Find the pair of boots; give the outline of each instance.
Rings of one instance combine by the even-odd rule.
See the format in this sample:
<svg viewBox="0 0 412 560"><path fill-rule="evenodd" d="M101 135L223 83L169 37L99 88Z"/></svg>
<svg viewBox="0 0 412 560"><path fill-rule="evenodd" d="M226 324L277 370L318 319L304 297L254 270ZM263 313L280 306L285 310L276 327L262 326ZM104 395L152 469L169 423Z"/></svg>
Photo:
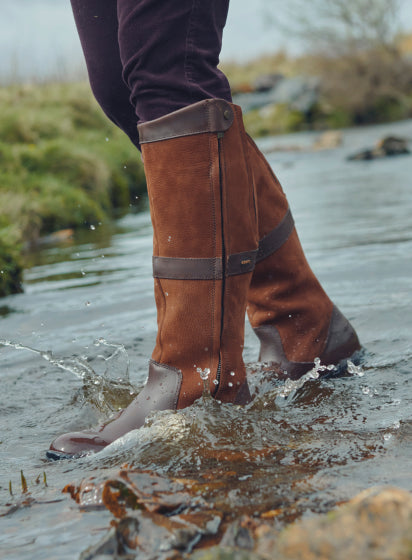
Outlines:
<svg viewBox="0 0 412 560"><path fill-rule="evenodd" d="M223 100L208 99L139 126L154 235L153 275L158 321L157 341L149 365L148 382L134 401L114 419L95 429L60 436L51 445L48 456L52 458L71 457L98 451L131 430L141 427L150 411L185 408L201 397L204 387L202 378L207 378L212 396L225 403L246 404L250 397L242 355L245 311L261 344L259 360L272 363L274 371L296 380L313 367L316 356L325 364L337 364L351 357L360 347L355 331L326 295L307 263L300 244L286 198L278 181L261 153L245 132L240 108Z"/></svg>

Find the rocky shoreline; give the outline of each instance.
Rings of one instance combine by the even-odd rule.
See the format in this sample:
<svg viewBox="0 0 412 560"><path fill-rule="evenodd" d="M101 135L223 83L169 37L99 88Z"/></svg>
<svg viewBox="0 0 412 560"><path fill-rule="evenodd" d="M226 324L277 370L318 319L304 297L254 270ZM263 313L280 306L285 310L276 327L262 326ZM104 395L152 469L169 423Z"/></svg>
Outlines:
<svg viewBox="0 0 412 560"><path fill-rule="evenodd" d="M153 560L176 560L184 558L196 560L345 560L349 557L353 560L380 560L385 557L394 560L409 560L412 548L412 496L410 492L396 487L378 487L365 490L348 502L324 514L310 515L280 527L276 520L282 513L282 507L252 515L241 515L235 520L226 519L224 514L207 503L191 480L165 478L147 471L132 470L121 470L118 475L102 483L96 484L91 480L83 481L79 487L69 486L64 490L70 493L81 508L106 507L114 516L111 529L97 544L83 553L80 560L96 560L116 553L118 558L149 558Z"/></svg>

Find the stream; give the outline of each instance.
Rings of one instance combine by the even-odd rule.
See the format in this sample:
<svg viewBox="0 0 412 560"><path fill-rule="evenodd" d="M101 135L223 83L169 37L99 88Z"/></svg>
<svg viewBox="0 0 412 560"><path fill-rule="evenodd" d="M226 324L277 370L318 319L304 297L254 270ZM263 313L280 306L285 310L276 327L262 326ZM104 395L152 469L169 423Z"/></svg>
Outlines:
<svg viewBox="0 0 412 560"><path fill-rule="evenodd" d="M412 139L412 120L398 123L343 131L343 145L333 150L313 152L307 149L319 135L311 132L266 139L259 143L285 188L308 260L332 299L355 326L365 351L361 366L350 366L348 374L338 378L316 379L316 374L299 383L285 385L272 381L265 367L257 363L258 341L247 324L244 356L255 400L245 408L223 405L205 397L183 411L155 413L146 426L135 431L97 455L75 460L50 462L44 453L57 434L90 427L128 403L144 384L156 333L156 319L151 274L152 232L148 209L127 216L113 225L98 225L71 238L29 254L23 293L0 300L0 556L11 560L78 559L87 550L106 536L114 516L96 500L78 505L63 488L69 484L92 479L96 485L116 475L122 466L169 480L191 480L193 496L204 501L226 527L243 516L258 520L263 516L281 528L300 517L328 511L368 487L391 484L412 491L412 155L365 162L347 162L345 156L391 133ZM301 151L273 150L273 146L301 146ZM166 558L160 550L137 558Z"/></svg>

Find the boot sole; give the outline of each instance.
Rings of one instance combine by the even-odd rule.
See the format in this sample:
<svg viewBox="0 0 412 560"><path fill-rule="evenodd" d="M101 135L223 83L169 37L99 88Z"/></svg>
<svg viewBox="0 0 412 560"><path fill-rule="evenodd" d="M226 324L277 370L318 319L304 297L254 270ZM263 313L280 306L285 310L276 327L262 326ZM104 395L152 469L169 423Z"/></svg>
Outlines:
<svg viewBox="0 0 412 560"><path fill-rule="evenodd" d="M61 452L51 450L47 450L49 451L46 451L46 457L51 460L56 461L60 460L77 459L81 457L83 457L87 454L69 454Z"/></svg>

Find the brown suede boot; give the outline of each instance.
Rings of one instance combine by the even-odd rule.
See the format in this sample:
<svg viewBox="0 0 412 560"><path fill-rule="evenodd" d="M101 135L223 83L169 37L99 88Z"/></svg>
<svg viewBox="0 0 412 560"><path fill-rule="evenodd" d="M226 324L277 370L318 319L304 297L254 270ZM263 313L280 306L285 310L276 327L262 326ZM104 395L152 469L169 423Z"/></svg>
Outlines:
<svg viewBox="0 0 412 560"><path fill-rule="evenodd" d="M249 138L249 156L258 200L259 250L249 292L247 309L250 322L261 343L259 361L271 363L280 376L297 379L313 368L315 358L320 358L322 365L343 365L360 347L357 335L350 324L328 297L306 261L294 224L287 200L280 184L266 160L253 141Z"/></svg>
<svg viewBox="0 0 412 560"><path fill-rule="evenodd" d="M139 126L139 133L145 167L154 235L153 269L155 281L155 295L158 317L158 335L150 364L147 384L134 401L114 419L95 429L60 436L52 444L48 453L49 458L71 457L98 451L130 431L142 426L150 411L186 408L202 395L204 387L201 376L207 376L210 392L214 398L227 403L245 404L250 398L242 356L247 295L258 248L258 239L254 189L248 161L248 147L240 109L222 100L206 100Z"/></svg>

